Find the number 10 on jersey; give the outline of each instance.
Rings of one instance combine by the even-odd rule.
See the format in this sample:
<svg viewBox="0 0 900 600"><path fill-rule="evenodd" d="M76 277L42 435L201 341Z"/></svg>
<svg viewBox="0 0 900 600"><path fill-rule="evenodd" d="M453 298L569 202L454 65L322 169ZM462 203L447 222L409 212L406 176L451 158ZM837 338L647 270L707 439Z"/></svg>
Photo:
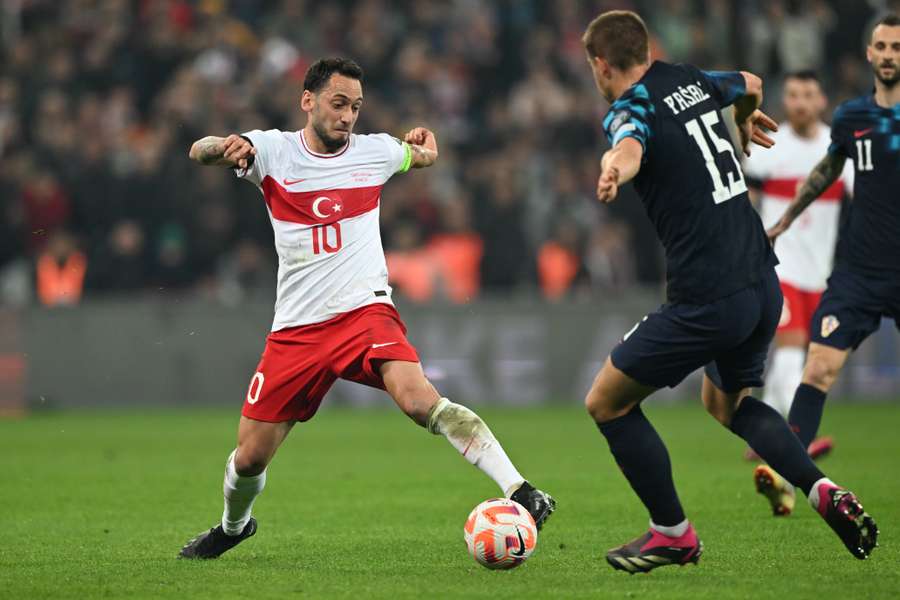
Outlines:
<svg viewBox="0 0 900 600"><path fill-rule="evenodd" d="M336 222L330 224L316 225L312 227L313 254L318 255L324 252L329 254L338 252L342 246L342 239L340 222Z"/></svg>
<svg viewBox="0 0 900 600"><path fill-rule="evenodd" d="M711 177L713 185L713 199L716 204L724 202L748 190L731 142L718 136L713 127L720 122L717 111L710 111L703 114L698 118L688 121L685 126L689 134L699 146L707 169ZM715 160L715 156L726 152L735 166L734 171L728 170L727 175L727 186L723 180L723 176ZM716 155L711 151L698 121L702 122L707 133L714 146Z"/></svg>

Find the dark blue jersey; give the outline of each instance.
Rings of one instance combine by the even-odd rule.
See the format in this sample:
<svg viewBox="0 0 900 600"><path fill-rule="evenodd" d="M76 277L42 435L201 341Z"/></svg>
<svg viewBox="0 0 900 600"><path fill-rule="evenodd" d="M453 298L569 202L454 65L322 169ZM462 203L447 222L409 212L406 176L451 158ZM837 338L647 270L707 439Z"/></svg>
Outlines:
<svg viewBox="0 0 900 600"><path fill-rule="evenodd" d="M841 231L836 256L836 264L866 274L878 276L891 271L894 277L900 270L900 103L889 109L878 106L873 96L869 95L845 102L836 109L833 120L830 153L846 157L852 161L855 169L854 190L848 218Z"/></svg>
<svg viewBox="0 0 900 600"><path fill-rule="evenodd" d="M673 65L656 60L642 78L613 103L603 122L604 129L612 146L628 136L640 142L644 150L641 168L634 181L636 189L664 247L667 261L667 295L670 302L702 304L730 295L759 281L766 270L777 263L759 216L749 202L746 183L720 110L744 94L744 78L739 72L705 72L689 65Z"/></svg>

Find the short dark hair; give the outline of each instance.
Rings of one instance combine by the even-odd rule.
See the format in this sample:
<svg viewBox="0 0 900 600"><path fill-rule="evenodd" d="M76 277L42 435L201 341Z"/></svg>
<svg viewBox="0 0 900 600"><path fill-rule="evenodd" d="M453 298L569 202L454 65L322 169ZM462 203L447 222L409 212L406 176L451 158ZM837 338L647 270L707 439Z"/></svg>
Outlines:
<svg viewBox="0 0 900 600"><path fill-rule="evenodd" d="M892 13L888 14L876 23L876 25L896 26L900 26L900 14Z"/></svg>
<svg viewBox="0 0 900 600"><path fill-rule="evenodd" d="M322 58L314 62L308 69L305 75L303 89L308 90L313 93L318 93L327 83L333 74L336 73L360 81L363 79L363 70L355 61L348 59L337 57L332 57L328 58Z"/></svg>
<svg viewBox="0 0 900 600"><path fill-rule="evenodd" d="M649 35L646 25L639 15L631 11L613 10L601 14L589 24L582 38L585 48L590 56L604 58L610 65L624 71L633 66L645 63L648 57Z"/></svg>
<svg viewBox="0 0 900 600"><path fill-rule="evenodd" d="M803 69L786 73L784 77L785 81L792 79L803 81L815 81L821 85L821 80L816 71L809 69Z"/></svg>
<svg viewBox="0 0 900 600"><path fill-rule="evenodd" d="M874 29L880 25L884 25L890 27L900 26L900 15L893 13L889 13L882 18L873 25L870 34L870 40L871 42L871 37L874 33Z"/></svg>

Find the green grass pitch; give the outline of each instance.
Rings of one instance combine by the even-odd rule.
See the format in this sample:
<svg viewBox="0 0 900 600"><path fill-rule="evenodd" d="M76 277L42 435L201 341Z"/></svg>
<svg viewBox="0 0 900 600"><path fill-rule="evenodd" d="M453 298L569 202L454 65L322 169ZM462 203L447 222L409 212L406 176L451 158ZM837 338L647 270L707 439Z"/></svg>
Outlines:
<svg viewBox="0 0 900 600"><path fill-rule="evenodd" d="M214 523L220 517L222 466L234 440L237 411L194 411L45 413L0 425L0 598L423 598L579 598L820 598L835 595L863 599L900 596L900 549L895 542L900 526L900 440L896 434L900 413L899 405L830 405L822 431L836 435L837 449L822 465L832 478L854 489L881 526L881 546L869 561L856 561L802 499L791 517L776 520L752 488L751 465L742 460L743 445L696 406L657 407L650 400L646 410L669 447L682 500L706 547L699 566L661 568L646 576L613 572L602 559L603 551L644 531L648 517L610 458L605 442L585 414L577 408L485 410L481 412L526 477L556 496L560 507L539 537L534 557L513 572L491 572L475 564L464 548L462 526L472 506L498 494L493 483L463 460L444 439L424 433L397 411L326 409L310 423L297 425L269 470L268 486L255 507L260 533L215 562L178 561L174 556L186 540Z"/></svg>

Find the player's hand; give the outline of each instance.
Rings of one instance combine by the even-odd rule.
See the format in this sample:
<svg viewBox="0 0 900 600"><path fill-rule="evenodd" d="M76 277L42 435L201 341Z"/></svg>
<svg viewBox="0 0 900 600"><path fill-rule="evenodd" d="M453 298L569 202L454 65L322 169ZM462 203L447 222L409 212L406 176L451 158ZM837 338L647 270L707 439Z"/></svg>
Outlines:
<svg viewBox="0 0 900 600"><path fill-rule="evenodd" d="M248 158L257 154L256 150L250 142L236 134L230 134L222 143L222 158L231 162L237 167L245 170L248 166Z"/></svg>
<svg viewBox="0 0 900 600"><path fill-rule="evenodd" d="M411 146L412 156L410 168L421 168L428 167L434 164L438 157L438 152L435 135L431 131L423 127L418 127L409 131L404 137L404 141Z"/></svg>
<svg viewBox="0 0 900 600"><path fill-rule="evenodd" d="M789 229L790 223L783 218L777 222L777 223L767 230L766 234L769 239L770 243L774 246L776 239L782 234Z"/></svg>
<svg viewBox="0 0 900 600"><path fill-rule="evenodd" d="M416 127L408 132L404 137L404 141L409 144L419 145L427 149L437 151L436 139L433 132L423 127Z"/></svg>
<svg viewBox="0 0 900 600"><path fill-rule="evenodd" d="M740 139L741 147L746 156L751 156L751 142L768 149L775 145L775 141L765 131L778 131L778 125L773 119L761 111L757 109L743 122L737 124Z"/></svg>
<svg viewBox="0 0 900 600"><path fill-rule="evenodd" d="M619 172L618 168L614 166L609 166L604 169L598 181L597 192L597 196L600 202L607 203L611 202L616 198L618 190Z"/></svg>

